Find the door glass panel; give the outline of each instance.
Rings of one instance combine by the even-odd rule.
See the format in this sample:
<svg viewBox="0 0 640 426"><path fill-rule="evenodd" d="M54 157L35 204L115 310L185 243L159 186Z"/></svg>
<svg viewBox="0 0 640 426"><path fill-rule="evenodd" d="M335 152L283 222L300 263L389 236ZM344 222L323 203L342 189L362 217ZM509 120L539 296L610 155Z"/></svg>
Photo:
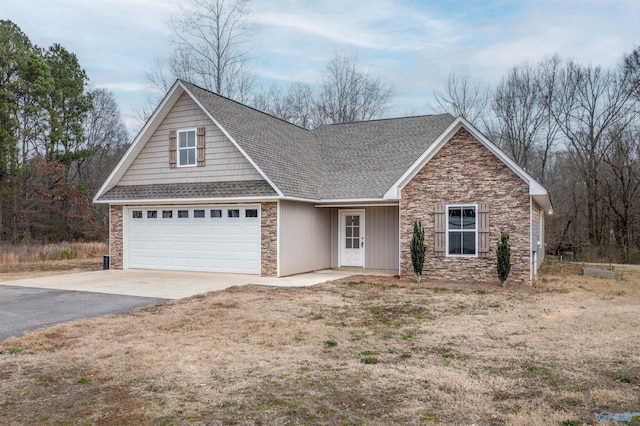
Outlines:
<svg viewBox="0 0 640 426"><path fill-rule="evenodd" d="M353 225L355 226L359 226L360 222L360 216L356 216L358 215L354 216L353 217Z"/></svg>
<svg viewBox="0 0 640 426"><path fill-rule="evenodd" d="M353 230L352 227L348 226L346 226L346 237L348 238L352 237Z"/></svg>
<svg viewBox="0 0 640 426"><path fill-rule="evenodd" d="M354 238L358 238L360 237L359 228L360 227L354 227L353 230L353 236Z"/></svg>
<svg viewBox="0 0 640 426"><path fill-rule="evenodd" d="M348 249L352 248L352 242L351 238L346 238L345 243L346 241L346 246L344 246Z"/></svg>

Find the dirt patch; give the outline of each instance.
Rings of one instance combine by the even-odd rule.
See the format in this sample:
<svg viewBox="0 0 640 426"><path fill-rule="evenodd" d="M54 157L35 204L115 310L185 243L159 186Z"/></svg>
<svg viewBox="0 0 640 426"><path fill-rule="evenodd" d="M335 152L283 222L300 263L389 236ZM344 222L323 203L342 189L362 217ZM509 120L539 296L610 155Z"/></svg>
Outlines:
<svg viewBox="0 0 640 426"><path fill-rule="evenodd" d="M518 425L598 423L598 412L640 412L640 272L632 268L621 270L618 280L601 280L559 271L542 275L535 287L510 287L426 282L420 284L398 278L356 277L305 288L238 287L115 316L80 321L35 332L0 343L0 423L5 424L357 424L439 424Z"/></svg>

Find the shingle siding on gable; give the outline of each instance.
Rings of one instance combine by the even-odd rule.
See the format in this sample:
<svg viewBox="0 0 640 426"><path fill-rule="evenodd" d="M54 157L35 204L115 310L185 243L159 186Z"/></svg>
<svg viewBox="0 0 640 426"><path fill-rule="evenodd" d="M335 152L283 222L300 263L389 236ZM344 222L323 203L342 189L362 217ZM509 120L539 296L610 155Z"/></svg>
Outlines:
<svg viewBox="0 0 640 426"><path fill-rule="evenodd" d="M400 205L401 229L401 274L409 276L413 274L409 247L415 219L420 219L425 229L427 252L423 274L426 279L439 279L469 282L497 282L495 249L502 230L510 233L512 270L508 281L514 283L529 283L530 235L530 202L528 185L466 131L461 128L402 190ZM488 258L472 257L436 257L434 250L434 219L435 205L440 204L474 204L487 203L489 207L489 254Z"/></svg>
<svg viewBox="0 0 640 426"><path fill-rule="evenodd" d="M242 154L187 94L183 94L162 122L117 185L142 185L168 183L183 183L252 180L263 180L263 178ZM206 155L203 167L169 168L169 130L194 129L198 127L206 127Z"/></svg>

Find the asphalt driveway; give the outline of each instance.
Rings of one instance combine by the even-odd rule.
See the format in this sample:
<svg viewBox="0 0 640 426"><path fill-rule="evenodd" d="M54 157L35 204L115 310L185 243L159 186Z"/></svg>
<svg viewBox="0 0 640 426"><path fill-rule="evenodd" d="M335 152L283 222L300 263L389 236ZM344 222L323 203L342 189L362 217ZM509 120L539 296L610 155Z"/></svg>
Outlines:
<svg viewBox="0 0 640 426"><path fill-rule="evenodd" d="M164 303L167 299L117 295L87 292L43 289L0 285L0 340L21 335L25 332L81 318L90 318L108 314L126 312L140 307L157 304Z"/></svg>

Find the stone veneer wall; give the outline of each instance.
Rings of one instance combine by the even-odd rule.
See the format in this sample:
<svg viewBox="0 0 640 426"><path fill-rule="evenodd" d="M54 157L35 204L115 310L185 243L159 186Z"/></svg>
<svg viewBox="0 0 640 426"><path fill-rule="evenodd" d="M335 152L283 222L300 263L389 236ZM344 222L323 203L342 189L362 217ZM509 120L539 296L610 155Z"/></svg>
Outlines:
<svg viewBox="0 0 640 426"><path fill-rule="evenodd" d="M110 269L123 269L123 207L121 206L110 205L110 213L109 218L110 218L109 241L110 263Z"/></svg>
<svg viewBox="0 0 640 426"><path fill-rule="evenodd" d="M502 230L510 233L512 267L508 282L530 283L530 202L528 185L462 127L402 190L400 205L401 229L401 274L413 275L410 251L410 242L413 232L413 220L420 219L425 229L425 240L427 250L422 279L438 279L471 282L498 282L496 266L496 246ZM434 251L434 216L435 206L440 203L447 204L487 203L489 207L489 234L490 252L488 258L436 257Z"/></svg>
<svg viewBox="0 0 640 426"><path fill-rule="evenodd" d="M261 203L261 276L266 276L273 277L277 276L277 202Z"/></svg>

